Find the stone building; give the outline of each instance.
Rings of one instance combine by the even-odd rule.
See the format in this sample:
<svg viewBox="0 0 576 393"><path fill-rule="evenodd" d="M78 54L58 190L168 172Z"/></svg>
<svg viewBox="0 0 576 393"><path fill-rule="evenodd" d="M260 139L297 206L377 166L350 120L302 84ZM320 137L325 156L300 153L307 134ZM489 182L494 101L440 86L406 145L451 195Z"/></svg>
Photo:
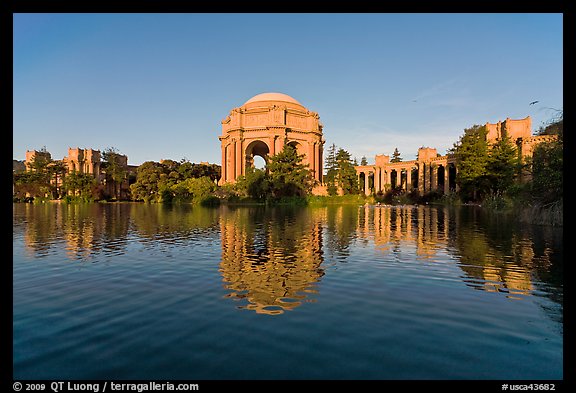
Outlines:
<svg viewBox="0 0 576 393"><path fill-rule="evenodd" d="M459 190L456 184L457 169L456 164L456 158L450 154L440 156L435 148L421 147L418 151L416 160L391 163L389 155L376 155L374 164L355 167L359 182L363 187L366 195L371 194L372 188L376 194L380 191L385 192L392 188L399 187L409 192L416 188L421 193L427 193L431 191L440 191L446 193ZM508 118L504 121L499 121L495 123L486 123L487 134L486 138L489 144L494 144L504 136L508 136L512 142L517 146L519 157L522 161L532 156L533 148L540 143L557 140L555 135L532 135L531 126L531 119L528 115L526 118L517 120ZM526 180L529 175L524 173L521 179Z"/></svg>
<svg viewBox="0 0 576 393"><path fill-rule="evenodd" d="M68 148L68 156L63 158L63 162L66 165L68 172L74 172L92 174L98 179L100 178L101 155L99 150L74 148Z"/></svg>
<svg viewBox="0 0 576 393"><path fill-rule="evenodd" d="M125 175L124 180L117 184L111 180L102 167L101 151L92 149L77 148L68 148L68 155L60 160L52 160L50 152L33 150L26 152L26 156L25 165L27 170L32 170L31 163L38 157L42 157L49 161L56 162L60 162L64 165L65 171L64 177L68 174L73 172L92 175L102 187L105 193L109 195L118 194L121 199L128 199L130 190L129 186L135 177L137 166L128 165L127 155L117 154L116 159L117 164L125 169ZM63 184L63 177L59 177L52 180L53 184L59 187Z"/></svg>
<svg viewBox="0 0 576 393"><path fill-rule="evenodd" d="M234 183L238 177L244 175L247 167L254 166L254 156L261 156L266 162L269 156L275 155L282 150L285 144L293 145L299 154L305 154L304 164L307 165L317 185L322 184L323 164L323 147L324 143L322 126L318 113L310 111L294 98L282 93L263 93L253 97L240 106L231 110L229 114L222 122L222 133L219 139L221 143L222 165L222 173L220 184L229 183Z"/></svg>

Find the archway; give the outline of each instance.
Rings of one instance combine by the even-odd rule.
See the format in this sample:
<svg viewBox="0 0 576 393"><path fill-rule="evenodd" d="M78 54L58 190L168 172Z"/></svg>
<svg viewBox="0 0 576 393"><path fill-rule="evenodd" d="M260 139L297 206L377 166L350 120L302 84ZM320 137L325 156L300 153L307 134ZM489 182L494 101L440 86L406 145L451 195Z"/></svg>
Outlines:
<svg viewBox="0 0 576 393"><path fill-rule="evenodd" d="M245 168L254 167L260 169L264 169L268 160L270 150L267 144L260 140L254 140L246 147L245 164ZM255 157L259 157L260 159L255 160Z"/></svg>
<svg viewBox="0 0 576 393"><path fill-rule="evenodd" d="M304 147L300 142L296 141L292 141L288 142L288 145L292 146L296 151L298 155L304 155L303 159L303 163L307 165L308 163L308 157L306 156L306 152L304 151Z"/></svg>

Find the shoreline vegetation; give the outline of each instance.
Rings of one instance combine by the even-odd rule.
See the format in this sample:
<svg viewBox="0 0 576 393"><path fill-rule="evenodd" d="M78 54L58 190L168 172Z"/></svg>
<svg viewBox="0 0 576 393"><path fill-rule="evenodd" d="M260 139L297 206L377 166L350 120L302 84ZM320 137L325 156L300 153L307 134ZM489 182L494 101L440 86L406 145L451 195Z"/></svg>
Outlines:
<svg viewBox="0 0 576 393"><path fill-rule="evenodd" d="M34 200L23 201L15 200L14 203L62 203L67 204L90 203L112 204L123 203L155 203L177 205L198 205L206 207L214 207L222 205L236 207L263 206L296 206L323 207L331 205L353 205L377 208L430 206L467 207L476 207L493 214L513 215L520 222L525 224L540 225L556 227L563 227L563 200L547 204L537 203L530 204L509 202L503 203L464 203L454 197L449 195L427 201L414 201L405 199L389 202L373 196L366 196L359 194L352 195L320 196L294 197L287 197L276 200L257 200L249 198L234 198L230 200L216 198L202 201L181 201L159 202L124 200L126 201L90 200L79 198L73 198L56 199L38 198Z"/></svg>
<svg viewBox="0 0 576 393"><path fill-rule="evenodd" d="M104 203L128 200L150 203L187 204L206 206L217 206L221 204L244 206L256 205L267 206L289 205L296 206L319 206L352 204L374 206L405 206L418 205L475 206L496 214L511 214L521 223L554 226L563 226L563 119L561 111L559 118L540 128L537 135L551 135L556 136L535 146L530 155L520 154L519 147L505 134L493 144L487 143L487 127L475 125L465 130L463 135L450 151L456 158L457 171L456 188L445 194L441 191L435 190L422 194L417 183L412 191L405 191L406 182L399 177L383 191L376 192L371 178L367 179L371 194L365 196L355 169L357 162L347 151L332 144L327 150L323 182L328 196L313 196L314 179L305 163L305 157L290 144L286 144L282 151L268 158L264 170L248 166L244 175L237 177L235 183L218 186L217 182L221 175L221 167L215 164L195 164L185 160L178 161L146 162L139 166L133 181L129 182L126 172L113 165L119 155L113 147L105 152L105 187L89 174L73 172L67 173L41 154L28 164L30 170L13 174L13 201L40 203L56 200L66 203L100 202ZM397 148L394 153L393 162L403 161ZM122 197L122 189L127 189L127 196ZM363 156L362 165L367 163Z"/></svg>

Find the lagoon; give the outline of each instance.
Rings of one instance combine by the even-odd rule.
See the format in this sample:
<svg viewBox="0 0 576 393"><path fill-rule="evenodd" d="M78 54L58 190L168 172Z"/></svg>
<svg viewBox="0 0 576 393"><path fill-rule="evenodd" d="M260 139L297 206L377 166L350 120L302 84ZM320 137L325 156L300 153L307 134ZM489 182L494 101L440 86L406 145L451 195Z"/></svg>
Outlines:
<svg viewBox="0 0 576 393"><path fill-rule="evenodd" d="M132 203L86 204L13 204L13 379L183 379L188 380L227 379L563 379L563 254L562 229L518 224L511 217L487 212L473 205L456 208L426 206L388 207L345 205L321 207L222 206L215 208Z"/></svg>

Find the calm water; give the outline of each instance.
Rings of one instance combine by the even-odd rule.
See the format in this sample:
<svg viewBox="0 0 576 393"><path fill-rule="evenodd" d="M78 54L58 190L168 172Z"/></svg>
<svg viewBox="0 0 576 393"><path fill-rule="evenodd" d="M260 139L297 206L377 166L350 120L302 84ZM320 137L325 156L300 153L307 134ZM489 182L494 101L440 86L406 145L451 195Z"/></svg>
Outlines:
<svg viewBox="0 0 576 393"><path fill-rule="evenodd" d="M388 207L338 206L319 208L201 207L130 204L48 205L14 204L13 209L13 362L15 379L494 379L562 379L563 342L562 231L545 227L518 226L501 216L487 215L476 208Z"/></svg>

